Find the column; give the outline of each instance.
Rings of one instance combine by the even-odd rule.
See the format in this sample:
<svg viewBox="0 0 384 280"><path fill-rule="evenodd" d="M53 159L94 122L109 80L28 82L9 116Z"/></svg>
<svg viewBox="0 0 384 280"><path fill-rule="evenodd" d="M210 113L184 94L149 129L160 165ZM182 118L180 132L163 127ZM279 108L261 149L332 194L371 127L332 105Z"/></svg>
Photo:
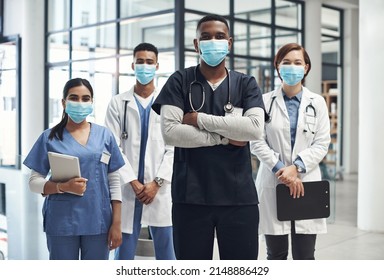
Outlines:
<svg viewBox="0 0 384 280"><path fill-rule="evenodd" d="M22 152L21 156L23 160L40 134L44 129L44 27L44 0L22 0L22 10L20 14L22 21L22 96L22 116L21 118ZM24 259L36 259L47 258L46 253L46 243L42 225L42 216L41 211L42 197L35 193L30 192L28 185L29 169L23 166L22 171L24 184L19 198L23 203L24 208L20 211L19 215L21 219L22 240L23 253L21 257ZM13 11L13 16L17 16L17 11Z"/></svg>
<svg viewBox="0 0 384 280"><path fill-rule="evenodd" d="M321 1L313 0L307 0L305 3L305 47L310 57L311 61L311 71L307 77L305 86L315 93L321 93L321 71L322 67L321 46Z"/></svg>
<svg viewBox="0 0 384 280"><path fill-rule="evenodd" d="M384 115L384 94L382 91L383 79L382 75L383 71L384 51L383 47L384 43L384 34L382 30L384 23L383 10L384 12L384 1L381 0L359 1L359 102L359 155L358 166L359 170L358 189L358 228L365 230L377 231L384 232L384 218L383 220L384 206L383 200L384 194L384 182L382 178L382 162L384 154L384 147L383 143L384 135L383 123Z"/></svg>
<svg viewBox="0 0 384 280"><path fill-rule="evenodd" d="M343 95L341 100L343 104L343 127L342 125L343 140L342 144L343 148L343 167L345 173L357 173L358 169L358 143L359 97L359 55L358 51L359 39L359 14L358 9L351 8L344 11L344 71L343 78L344 82Z"/></svg>

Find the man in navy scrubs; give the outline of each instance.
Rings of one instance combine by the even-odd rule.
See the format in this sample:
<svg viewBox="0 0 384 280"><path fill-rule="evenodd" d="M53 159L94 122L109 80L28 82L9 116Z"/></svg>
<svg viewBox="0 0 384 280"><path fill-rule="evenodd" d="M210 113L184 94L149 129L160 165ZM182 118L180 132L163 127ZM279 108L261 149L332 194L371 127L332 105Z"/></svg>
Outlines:
<svg viewBox="0 0 384 280"><path fill-rule="evenodd" d="M228 23L223 17L216 15L207 15L198 22L194 44L196 52L200 54L200 65L177 71L169 78L152 107L161 117L163 137L166 143L175 147L174 164L172 183L172 210L174 246L177 259L212 259L215 234L218 242L220 259L258 259L258 229L259 217L257 192L252 177L251 159L249 141L258 139L262 134L264 123L264 107L261 93L254 77L228 70L225 66L225 58L232 46L233 40L230 36Z"/></svg>

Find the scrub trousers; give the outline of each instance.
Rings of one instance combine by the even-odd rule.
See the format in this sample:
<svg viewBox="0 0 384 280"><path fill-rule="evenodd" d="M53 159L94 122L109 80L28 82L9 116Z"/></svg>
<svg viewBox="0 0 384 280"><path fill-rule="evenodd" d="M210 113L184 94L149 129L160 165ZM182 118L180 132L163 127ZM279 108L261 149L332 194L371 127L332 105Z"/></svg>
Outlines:
<svg viewBox="0 0 384 280"><path fill-rule="evenodd" d="M141 221L143 205L137 198L135 204L133 230L133 234L122 233L122 244L115 251L115 260L133 260L135 256L138 241L141 229ZM175 255L173 245L172 226L164 227L148 226L153 240L156 260L175 260Z"/></svg>
<svg viewBox="0 0 384 280"><path fill-rule="evenodd" d="M79 260L79 256L81 260L108 260L110 251L108 245L108 235L106 232L105 234L95 235L69 236L57 236L47 235L47 244L49 252L49 260Z"/></svg>
<svg viewBox="0 0 384 280"><path fill-rule="evenodd" d="M294 220L291 223L291 236L292 256L293 260L313 260L315 259L314 255L317 234L296 234L295 229ZM288 254L289 245L288 234L284 235L265 235L266 244L267 248L267 260L287 260Z"/></svg>
<svg viewBox="0 0 384 280"><path fill-rule="evenodd" d="M172 209L174 240L175 253L178 260L211 260L213 257L213 252L215 233L217 238L220 260L256 260L258 256L259 245L258 240L259 210L257 205L225 206L212 206L174 203Z"/></svg>

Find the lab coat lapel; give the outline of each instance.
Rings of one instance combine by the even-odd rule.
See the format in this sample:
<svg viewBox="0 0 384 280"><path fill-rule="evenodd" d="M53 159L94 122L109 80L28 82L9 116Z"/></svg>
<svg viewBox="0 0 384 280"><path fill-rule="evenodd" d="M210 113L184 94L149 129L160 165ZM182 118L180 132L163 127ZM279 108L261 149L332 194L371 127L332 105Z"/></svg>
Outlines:
<svg viewBox="0 0 384 280"><path fill-rule="evenodd" d="M285 103L282 90L282 86L281 88L280 86L276 93L276 103L277 103L279 108L283 113L285 117L288 121L289 123L289 117Z"/></svg>

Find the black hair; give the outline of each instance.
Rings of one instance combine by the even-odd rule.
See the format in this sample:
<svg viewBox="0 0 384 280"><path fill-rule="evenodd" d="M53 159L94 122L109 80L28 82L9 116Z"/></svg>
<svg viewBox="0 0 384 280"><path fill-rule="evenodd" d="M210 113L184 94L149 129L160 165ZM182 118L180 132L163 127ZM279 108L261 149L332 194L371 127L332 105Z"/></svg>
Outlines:
<svg viewBox="0 0 384 280"><path fill-rule="evenodd" d="M225 24L229 33L229 26L227 20L222 16L215 14L209 14L200 19L197 25L196 29L197 31L200 27L202 23L210 21L219 21Z"/></svg>
<svg viewBox="0 0 384 280"><path fill-rule="evenodd" d="M141 43L135 47L133 52L133 56L135 56L138 51L150 51L155 53L156 57L157 60L158 56L158 49L153 45L149 43Z"/></svg>
<svg viewBox="0 0 384 280"><path fill-rule="evenodd" d="M67 97L70 89L76 87L84 85L90 92L92 99L93 97L93 89L91 85L88 80L80 78L74 78L68 81L67 81L63 89L63 99L64 101ZM65 111L63 108L62 119L57 125L52 128L48 138L51 140L55 137L56 138L62 141L63 139L63 131L67 123L68 119L68 115Z"/></svg>

